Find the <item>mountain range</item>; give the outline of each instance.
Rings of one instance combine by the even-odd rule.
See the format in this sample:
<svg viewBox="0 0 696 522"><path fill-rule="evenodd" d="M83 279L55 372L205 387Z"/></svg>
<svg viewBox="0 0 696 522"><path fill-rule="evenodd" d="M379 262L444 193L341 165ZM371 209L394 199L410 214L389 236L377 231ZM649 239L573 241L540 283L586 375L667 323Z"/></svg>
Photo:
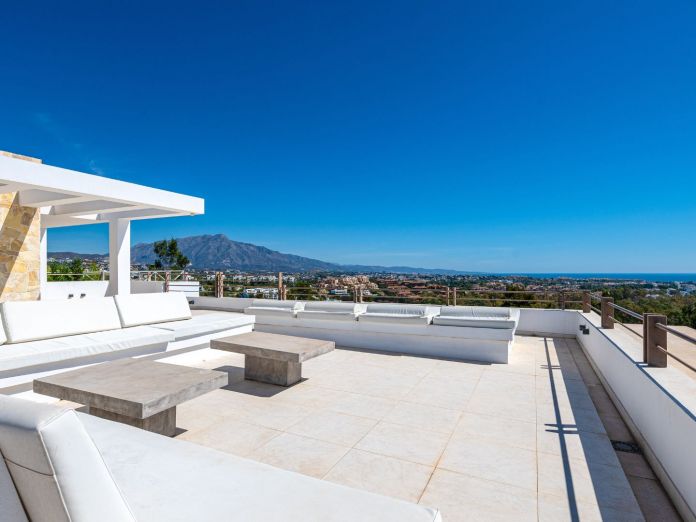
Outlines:
<svg viewBox="0 0 696 522"><path fill-rule="evenodd" d="M409 267L405 266L388 266L344 265L275 251L265 247L231 240L224 234L177 237L178 245L183 254L189 258L192 267L198 269L222 270L304 272L318 271L333 272L377 272L458 275L472 273L446 269ZM131 259L133 264L152 264L156 257L153 251L153 243L139 243L131 247ZM60 259L78 257L89 259L96 259L109 256L105 254L83 254L71 252L50 252L48 256Z"/></svg>

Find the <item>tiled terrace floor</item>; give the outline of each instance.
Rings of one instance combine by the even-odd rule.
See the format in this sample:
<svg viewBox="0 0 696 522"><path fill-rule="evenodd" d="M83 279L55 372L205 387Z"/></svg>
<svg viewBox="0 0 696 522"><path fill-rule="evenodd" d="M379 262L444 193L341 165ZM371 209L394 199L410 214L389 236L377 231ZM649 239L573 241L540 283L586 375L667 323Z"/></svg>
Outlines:
<svg viewBox="0 0 696 522"><path fill-rule="evenodd" d="M583 374L594 375L576 342L572 339L517 337L510 365L490 365L340 349L304 364L304 381L288 389L243 380L243 356L207 349L168 358L165 362L229 370L231 385L179 406L178 426L184 430L178 438L334 482L440 508L445 521L478 520L642 520L641 510L607 433L608 428L613 439L631 439L619 419L605 427L596 410L605 408L604 420L615 414L607 397L591 397L595 382L583 382ZM629 478L651 480L649 467L636 461Z"/></svg>

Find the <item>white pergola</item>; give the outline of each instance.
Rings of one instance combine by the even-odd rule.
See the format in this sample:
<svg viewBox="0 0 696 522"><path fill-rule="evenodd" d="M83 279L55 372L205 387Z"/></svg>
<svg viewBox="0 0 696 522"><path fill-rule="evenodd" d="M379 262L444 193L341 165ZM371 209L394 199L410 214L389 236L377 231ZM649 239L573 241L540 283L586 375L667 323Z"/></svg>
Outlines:
<svg viewBox="0 0 696 522"><path fill-rule="evenodd" d="M109 223L109 295L130 293L130 224L131 220L198 215L204 213L204 199L80 172L0 155L0 193L18 193L20 206L41 209L41 284L43 288L47 280L47 229L61 227L102 223Z"/></svg>

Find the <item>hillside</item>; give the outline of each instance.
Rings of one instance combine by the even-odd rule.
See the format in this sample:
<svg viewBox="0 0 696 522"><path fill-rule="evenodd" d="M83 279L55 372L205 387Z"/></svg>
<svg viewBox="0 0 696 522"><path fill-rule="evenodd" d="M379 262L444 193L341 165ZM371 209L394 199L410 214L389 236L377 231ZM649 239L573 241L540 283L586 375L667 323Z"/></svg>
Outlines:
<svg viewBox="0 0 696 522"><path fill-rule="evenodd" d="M180 249L190 259L192 268L222 270L303 272L318 271L411 273L432 274L463 274L467 272L442 269L431 269L400 266L388 267L381 266L343 265L271 250L265 247L231 240L223 234L184 237L177 239ZM131 248L131 259L134 264L152 264L155 259L152 243L138 243ZM74 257L91 258L103 256L96 254L80 254L69 252L57 252L48 254L53 257L64 259Z"/></svg>

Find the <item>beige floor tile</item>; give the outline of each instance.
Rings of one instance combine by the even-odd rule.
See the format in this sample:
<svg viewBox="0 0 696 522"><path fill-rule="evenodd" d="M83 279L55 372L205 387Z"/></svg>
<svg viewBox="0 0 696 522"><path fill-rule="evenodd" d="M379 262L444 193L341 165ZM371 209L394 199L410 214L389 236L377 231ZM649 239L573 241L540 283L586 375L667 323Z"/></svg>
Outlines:
<svg viewBox="0 0 696 522"><path fill-rule="evenodd" d="M645 458L642 454L619 451L616 455L623 469L627 476L634 476L649 479L656 480L656 476Z"/></svg>
<svg viewBox="0 0 696 522"><path fill-rule="evenodd" d="M562 522L566 521L571 522L581 521L594 522L641 522L644 520L642 514L627 512L599 506L596 504L588 504L575 501L569 501L567 497L563 497L552 495L545 493L540 493L538 502L539 518L539 522Z"/></svg>
<svg viewBox="0 0 696 522"><path fill-rule="evenodd" d="M536 452L496 442L480 437L451 439L438 464L440 468L478 478L502 483L536 492L537 482L537 465Z"/></svg>
<svg viewBox="0 0 696 522"><path fill-rule="evenodd" d="M288 428L286 431L295 434L331 442L345 446L353 446L358 442L377 424L377 420L345 414L329 410L321 410L310 414Z"/></svg>
<svg viewBox="0 0 696 522"><path fill-rule="evenodd" d="M353 393L347 393L347 394L328 405L329 409L343 413L380 420L392 410L398 402L392 399L388 399Z"/></svg>
<svg viewBox="0 0 696 522"><path fill-rule="evenodd" d="M537 449L537 426L534 419L529 422L468 412L464 412L451 438L459 440L474 437L478 437L505 444L533 451Z"/></svg>
<svg viewBox="0 0 696 522"><path fill-rule="evenodd" d="M288 433L284 433L271 440L249 455L250 458L284 469L301 473L319 478L323 477L348 451L348 447L308 438Z"/></svg>
<svg viewBox="0 0 696 522"><path fill-rule="evenodd" d="M507 522L511 521L522 522L537 520L537 499L536 492L466 476L460 474L438 469L433 475L420 501L424 505L440 509L444 522Z"/></svg>
<svg viewBox="0 0 696 522"><path fill-rule="evenodd" d="M411 427L389 423L382 421L369 432L355 447L363 450L382 455L389 456L429 466L434 466L438 460L448 440L448 436L443 434Z"/></svg>
<svg viewBox="0 0 696 522"><path fill-rule="evenodd" d="M274 396L274 399L299 405L311 408L325 408L347 396L348 392L340 391L318 386L313 386L302 383L289 387Z"/></svg>
<svg viewBox="0 0 696 522"><path fill-rule="evenodd" d="M521 400L513 396L508 397L492 395L485 393L479 394L475 392L466 406L465 411L484 415L488 415L527 422L536 420L537 414L537 407L534 401L525 400Z"/></svg>
<svg viewBox="0 0 696 522"><path fill-rule="evenodd" d="M566 455L572 459L577 459L593 463L615 466L621 466L608 436L602 434L585 431L578 431L573 428L565 430L559 430L554 427L538 426L537 441L537 451L558 455Z"/></svg>
<svg viewBox="0 0 696 522"><path fill-rule="evenodd" d="M400 402L384 417L384 421L449 434L453 431L461 415L461 411L441 408L429 405L405 402Z"/></svg>
<svg viewBox="0 0 696 522"><path fill-rule="evenodd" d="M413 502L418 501L433 471L432 467L358 450L353 448L334 466L324 478L329 481L364 490Z"/></svg>
<svg viewBox="0 0 696 522"><path fill-rule="evenodd" d="M467 404L471 396L476 385L476 381L472 380L448 380L437 376L428 375L421 382L411 389L404 399L404 401L435 406L449 409L462 410Z"/></svg>
<svg viewBox="0 0 696 522"><path fill-rule="evenodd" d="M240 456L246 456L281 434L282 432L247 423L239 419L226 417L223 422L219 422L206 428L182 434L178 438Z"/></svg>
<svg viewBox="0 0 696 522"><path fill-rule="evenodd" d="M606 431L602 422L594 409L586 408L569 408L560 406L557 408L552 404L540 404L537 408L537 423L549 429L557 429L562 428L567 431L575 430L606 434Z"/></svg>
<svg viewBox="0 0 696 522"><path fill-rule="evenodd" d="M630 486L623 472L620 467L597 464L589 465L584 461L572 459L564 459L560 456L537 452L539 476L538 483L539 492L562 497L570 501L635 513L641 513Z"/></svg>

